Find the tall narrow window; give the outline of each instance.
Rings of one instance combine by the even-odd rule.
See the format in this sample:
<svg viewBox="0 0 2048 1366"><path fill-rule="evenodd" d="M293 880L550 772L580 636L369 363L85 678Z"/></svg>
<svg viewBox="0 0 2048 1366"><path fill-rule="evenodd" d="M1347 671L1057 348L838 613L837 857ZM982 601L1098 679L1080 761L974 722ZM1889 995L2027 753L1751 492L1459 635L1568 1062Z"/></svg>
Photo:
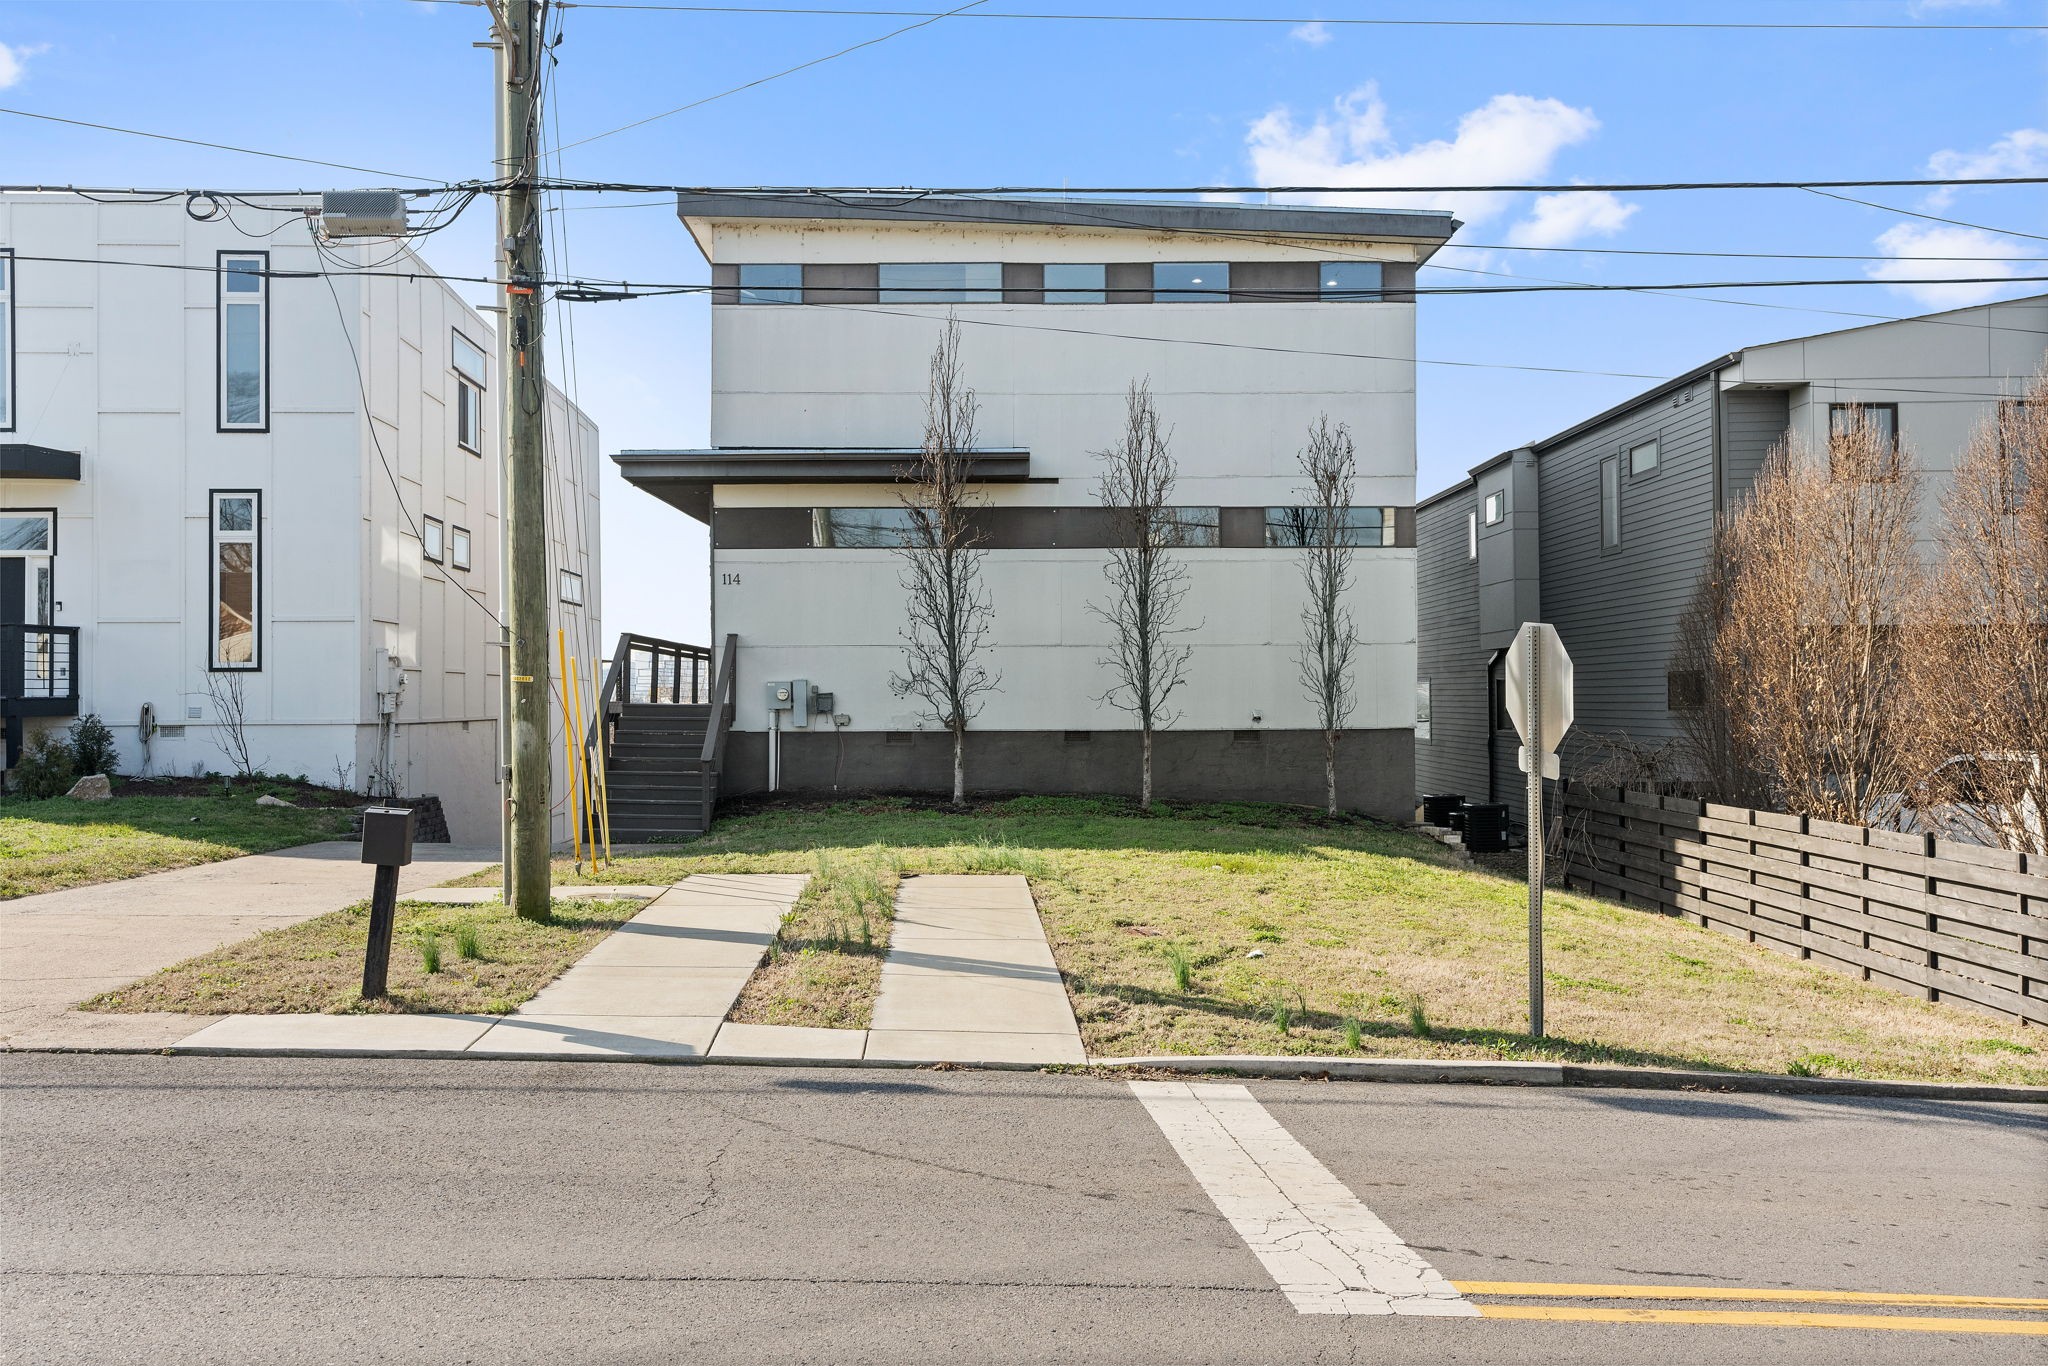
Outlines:
<svg viewBox="0 0 2048 1366"><path fill-rule="evenodd" d="M571 605L582 605L584 601L583 590L583 579L580 573L562 569L559 573L559 597L563 603Z"/></svg>
<svg viewBox="0 0 2048 1366"><path fill-rule="evenodd" d="M1476 511L1468 514L1467 529L1467 555L1468 561L1477 560L1478 540L1478 515Z"/></svg>
<svg viewBox="0 0 2048 1366"><path fill-rule="evenodd" d="M260 493L253 491L217 491L211 495L212 579L212 622L209 666L215 670L254 670L260 668Z"/></svg>
<svg viewBox="0 0 2048 1366"><path fill-rule="evenodd" d="M483 423L483 394L487 384L487 360L484 350L458 331L451 333L451 364L457 375L457 438L459 446L473 453L481 454Z"/></svg>
<svg viewBox="0 0 2048 1366"><path fill-rule="evenodd" d="M441 563L445 556L445 526L441 519L429 516L422 518L422 533L423 557L430 562Z"/></svg>
<svg viewBox="0 0 2048 1366"><path fill-rule="evenodd" d="M267 431L268 407L268 253L223 253L218 253L218 310L219 429L226 431Z"/></svg>
<svg viewBox="0 0 2048 1366"><path fill-rule="evenodd" d="M1504 492L1497 491L1486 495L1483 503L1485 524L1489 526L1497 524L1504 520L1506 508L1506 497Z"/></svg>
<svg viewBox="0 0 2048 1366"><path fill-rule="evenodd" d="M1417 681L1416 694L1416 711L1414 729L1414 738L1421 741L1432 740L1432 680L1423 679Z"/></svg>
<svg viewBox="0 0 2048 1366"><path fill-rule="evenodd" d="M2017 514L2023 509L2029 490L2029 470L2022 444L2030 415L2028 399L2009 399L2001 402L1996 419L1999 455L1999 477L2004 493L2004 511Z"/></svg>
<svg viewBox="0 0 2048 1366"><path fill-rule="evenodd" d="M13 430L14 414L13 267L12 252L6 249L0 249L0 431Z"/></svg>
<svg viewBox="0 0 2048 1366"><path fill-rule="evenodd" d="M460 526L455 526L450 529L449 545L450 561L453 568L466 572L472 568L472 543L470 530Z"/></svg>
<svg viewBox="0 0 2048 1366"><path fill-rule="evenodd" d="M1601 461L1599 475L1599 511L1602 550L1617 550L1621 544L1620 490L1621 486L1619 458L1610 455Z"/></svg>

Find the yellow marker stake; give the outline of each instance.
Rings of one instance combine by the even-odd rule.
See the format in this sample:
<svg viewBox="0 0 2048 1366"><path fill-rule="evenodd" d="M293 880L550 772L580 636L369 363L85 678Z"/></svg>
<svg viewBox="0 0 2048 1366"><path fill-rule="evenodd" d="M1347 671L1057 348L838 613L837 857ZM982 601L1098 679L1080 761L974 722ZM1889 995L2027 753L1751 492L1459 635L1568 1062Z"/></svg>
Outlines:
<svg viewBox="0 0 2048 1366"><path fill-rule="evenodd" d="M608 768L605 752L606 738L606 718L600 714L595 718L598 729L594 751L596 756L598 804L606 867L610 866L612 859L609 826ZM601 701L602 697L601 661L593 660L593 696Z"/></svg>
<svg viewBox="0 0 2048 1366"><path fill-rule="evenodd" d="M572 848L579 867L581 862L580 827L577 819L576 768L573 735L573 721L565 689L561 694L564 717L565 779L569 787L569 822L572 838ZM558 628L558 654L565 683L568 676L568 660L565 631Z"/></svg>
<svg viewBox="0 0 2048 1366"><path fill-rule="evenodd" d="M583 799L583 819L592 875L597 872L597 850L594 827L594 795L586 759L587 732L583 728L584 724L579 661L572 654L570 668L571 690L577 724L576 751L579 765L578 780Z"/></svg>

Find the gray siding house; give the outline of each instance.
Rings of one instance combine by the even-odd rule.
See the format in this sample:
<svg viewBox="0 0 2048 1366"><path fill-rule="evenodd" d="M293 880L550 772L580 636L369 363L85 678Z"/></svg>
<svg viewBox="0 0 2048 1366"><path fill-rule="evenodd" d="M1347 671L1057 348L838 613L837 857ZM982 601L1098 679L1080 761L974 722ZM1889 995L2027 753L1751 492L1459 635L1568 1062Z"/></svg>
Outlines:
<svg viewBox="0 0 2048 1366"><path fill-rule="evenodd" d="M1417 505L1418 643L1416 769L1419 792L1507 802L1521 821L1524 780L1516 761L1518 738L1502 704L1503 658L1519 624L1535 619L1553 623L1574 660L1576 723L1562 751L1563 773L1584 772L1607 735L1651 745L1677 740L1691 682L1670 669L1680 620L1706 562L1716 518L1751 486L1773 445L1795 433L1822 449L1831 423L1857 404L1891 426L1924 475L1923 539L1932 536L1934 506L1970 433L2004 398L2020 393L2048 352L2048 294L1761 345L1723 355L1565 430L1476 465L1466 479Z"/></svg>

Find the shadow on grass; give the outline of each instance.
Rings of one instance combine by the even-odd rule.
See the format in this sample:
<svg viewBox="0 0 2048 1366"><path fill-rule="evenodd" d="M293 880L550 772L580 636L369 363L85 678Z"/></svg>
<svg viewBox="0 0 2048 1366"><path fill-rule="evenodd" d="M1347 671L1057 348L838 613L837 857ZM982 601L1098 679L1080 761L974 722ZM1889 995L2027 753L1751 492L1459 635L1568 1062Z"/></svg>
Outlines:
<svg viewBox="0 0 2048 1366"><path fill-rule="evenodd" d="M1539 1038L1526 1032L1434 1025L1426 1036L1417 1036L1410 1027L1397 1022L1359 1018L1360 1033L1366 1038L1425 1042L1478 1047L1500 1055L1504 1060L1585 1063L1725 1072L1735 1070L1703 1058L1612 1046L1593 1041L1550 1035ZM1105 996L1126 1004L1159 1006L1264 1027L1280 1038L1295 1039L1301 1030L1320 1030L1342 1035L1347 1017L1339 1013L1299 1008L1297 996L1288 1033L1282 1036L1272 1022L1276 1007L1286 1000L1261 1003L1234 1001L1198 993L1165 992L1128 984L1107 984L1091 979L1074 979L1068 985L1078 996Z"/></svg>

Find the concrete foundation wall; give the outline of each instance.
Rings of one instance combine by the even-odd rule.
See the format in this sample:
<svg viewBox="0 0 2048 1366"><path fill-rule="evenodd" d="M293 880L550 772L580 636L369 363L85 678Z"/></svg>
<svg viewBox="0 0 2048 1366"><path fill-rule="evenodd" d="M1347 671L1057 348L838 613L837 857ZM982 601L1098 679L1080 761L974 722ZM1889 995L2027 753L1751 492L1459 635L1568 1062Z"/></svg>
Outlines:
<svg viewBox="0 0 2048 1366"><path fill-rule="evenodd" d="M1325 796L1322 733L1308 730L1204 731L1177 730L1154 733L1154 794L1166 799L1267 801L1321 805ZM1137 794L1140 768L1140 736L1132 730L1082 732L1084 741L1060 731L971 731L966 746L967 786L974 792ZM894 741L887 732L795 733L782 734L782 789L793 792L880 790L945 793L951 788L952 743L945 732L906 732ZM1339 805L1384 820L1412 820L1415 799L1412 731L1406 729L1346 731L1339 743ZM720 790L726 797L767 790L767 733L736 730L729 737Z"/></svg>

